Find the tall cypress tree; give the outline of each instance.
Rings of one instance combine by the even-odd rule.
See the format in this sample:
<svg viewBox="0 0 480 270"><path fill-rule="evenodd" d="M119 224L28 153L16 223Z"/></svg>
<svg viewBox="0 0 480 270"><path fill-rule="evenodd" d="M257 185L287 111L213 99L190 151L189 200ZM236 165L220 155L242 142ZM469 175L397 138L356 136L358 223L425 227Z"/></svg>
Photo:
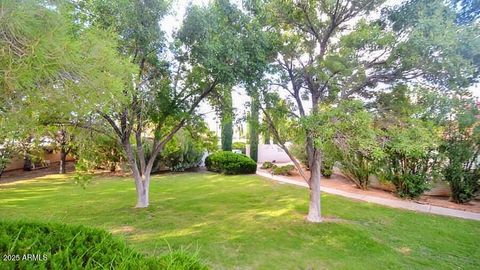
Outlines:
<svg viewBox="0 0 480 270"><path fill-rule="evenodd" d="M225 90L224 96L224 100L223 98L224 103L222 107L221 118L221 142L222 150L227 151L232 151L233 129L233 110L232 97L231 88Z"/></svg>
<svg viewBox="0 0 480 270"><path fill-rule="evenodd" d="M259 160L258 159L258 154L259 132L259 102L258 97L254 95L254 96L251 97L251 109L249 123L250 146L250 157L255 161Z"/></svg>

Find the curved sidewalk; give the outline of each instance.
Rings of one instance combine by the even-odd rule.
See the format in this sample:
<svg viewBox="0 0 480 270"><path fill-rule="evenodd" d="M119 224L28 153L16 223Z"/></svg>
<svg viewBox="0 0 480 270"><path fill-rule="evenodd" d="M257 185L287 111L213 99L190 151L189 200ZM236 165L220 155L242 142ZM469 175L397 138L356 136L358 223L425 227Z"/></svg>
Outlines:
<svg viewBox="0 0 480 270"><path fill-rule="evenodd" d="M425 204L415 203L417 202L395 200L366 195L358 194L321 186L321 191L324 192L350 198L387 206L395 208L405 209L415 211L460 218L480 221L480 213L471 212L453 209ZM307 183L288 179L287 177L273 175L268 173L257 171L256 174L269 179L281 182L309 188L308 187Z"/></svg>

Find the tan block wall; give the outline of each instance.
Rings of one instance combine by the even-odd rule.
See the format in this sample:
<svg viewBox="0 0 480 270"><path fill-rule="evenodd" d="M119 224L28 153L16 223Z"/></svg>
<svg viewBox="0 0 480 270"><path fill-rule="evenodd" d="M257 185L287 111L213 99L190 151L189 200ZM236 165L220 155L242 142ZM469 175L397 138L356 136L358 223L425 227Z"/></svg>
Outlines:
<svg viewBox="0 0 480 270"><path fill-rule="evenodd" d="M23 169L24 161L22 157L15 157L9 164L6 168L5 171L17 170L18 169ZM50 163L55 163L60 161L60 153L54 153L48 154L50 153L45 153L43 157L43 160L48 161L50 161ZM67 161L73 161L74 159L71 155L67 156Z"/></svg>

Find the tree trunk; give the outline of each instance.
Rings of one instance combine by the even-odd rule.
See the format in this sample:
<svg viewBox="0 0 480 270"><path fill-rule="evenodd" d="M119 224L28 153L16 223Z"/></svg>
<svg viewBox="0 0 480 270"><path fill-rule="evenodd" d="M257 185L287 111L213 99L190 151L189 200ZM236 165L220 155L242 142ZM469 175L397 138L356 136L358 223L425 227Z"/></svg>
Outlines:
<svg viewBox="0 0 480 270"><path fill-rule="evenodd" d="M138 165L135 158L135 155L129 141L125 139L122 144L126 153L128 162L131 168L135 183L137 195L137 199L136 208L144 208L148 207L149 203L149 191L150 171L148 170L142 175L139 170Z"/></svg>
<svg viewBox="0 0 480 270"><path fill-rule="evenodd" d="M135 207L138 208L145 208L149 206L149 186L150 176L144 175L144 179L139 175L137 175L133 177L135 177L135 181L137 196L137 202Z"/></svg>
<svg viewBox="0 0 480 270"><path fill-rule="evenodd" d="M309 160L310 170L311 174L309 182L310 196L309 209L308 214L306 219L310 222L316 222L314 223L322 222L321 213L320 183L321 175L321 152L315 147L311 138L307 138L307 152Z"/></svg>
<svg viewBox="0 0 480 270"><path fill-rule="evenodd" d="M67 152L66 152L64 147L61 147L60 150L60 164L59 173L61 174L65 174L66 172L66 160Z"/></svg>
<svg viewBox="0 0 480 270"><path fill-rule="evenodd" d="M23 170L26 171L31 171L32 169L32 162L29 154L27 153L25 153L24 156L24 163Z"/></svg>

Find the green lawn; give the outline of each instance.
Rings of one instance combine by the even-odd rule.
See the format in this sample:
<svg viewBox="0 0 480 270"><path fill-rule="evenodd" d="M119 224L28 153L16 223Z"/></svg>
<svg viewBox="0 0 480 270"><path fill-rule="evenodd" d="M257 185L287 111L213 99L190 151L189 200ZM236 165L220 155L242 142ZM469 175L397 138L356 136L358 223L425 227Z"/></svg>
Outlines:
<svg viewBox="0 0 480 270"><path fill-rule="evenodd" d="M344 221L337 223L308 224L303 219L307 209L308 189L275 183L257 176L228 176L206 173L183 173L179 174L169 174L153 177L151 185L151 206L147 209L136 209L132 207L135 201L134 183L128 178L96 178L84 191L67 177L54 175L17 183L0 185L0 219L15 219L52 221L86 225L104 228L125 239L132 246L143 253L160 254L171 248L186 248L192 251L198 251L206 264L215 269L431 269L480 269L480 222L424 214L387 208L330 195L322 195L322 207L324 216L340 218Z"/></svg>

